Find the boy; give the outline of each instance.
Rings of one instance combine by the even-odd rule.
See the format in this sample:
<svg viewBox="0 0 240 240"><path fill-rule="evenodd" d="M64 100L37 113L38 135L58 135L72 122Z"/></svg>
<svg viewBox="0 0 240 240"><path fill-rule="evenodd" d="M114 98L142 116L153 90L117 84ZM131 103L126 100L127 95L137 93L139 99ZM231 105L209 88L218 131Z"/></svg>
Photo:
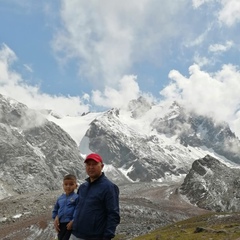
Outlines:
<svg viewBox="0 0 240 240"><path fill-rule="evenodd" d="M52 213L52 217L54 220L54 227L58 234L58 240L69 240L71 233L71 227L73 218L73 214L75 209L76 203L77 205L78 194L73 191L77 188L77 181L75 175L69 174L64 177L63 182L63 188L65 193L64 193L60 196L58 198L54 206Z"/></svg>

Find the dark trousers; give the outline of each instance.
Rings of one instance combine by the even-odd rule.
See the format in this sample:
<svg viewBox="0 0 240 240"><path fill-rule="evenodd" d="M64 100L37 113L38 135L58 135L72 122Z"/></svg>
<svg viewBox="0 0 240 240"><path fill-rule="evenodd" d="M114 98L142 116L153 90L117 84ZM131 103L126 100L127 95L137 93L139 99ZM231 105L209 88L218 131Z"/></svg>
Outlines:
<svg viewBox="0 0 240 240"><path fill-rule="evenodd" d="M71 230L67 230L67 229L66 225L69 223L60 223L59 227L60 229L59 233L58 234L58 240L69 240L69 239L71 235Z"/></svg>

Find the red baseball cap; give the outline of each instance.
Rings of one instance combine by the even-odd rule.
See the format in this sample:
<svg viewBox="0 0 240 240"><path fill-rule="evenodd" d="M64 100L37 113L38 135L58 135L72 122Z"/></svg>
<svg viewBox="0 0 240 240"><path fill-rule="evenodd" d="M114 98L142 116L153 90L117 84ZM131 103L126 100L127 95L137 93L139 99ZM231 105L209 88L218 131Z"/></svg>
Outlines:
<svg viewBox="0 0 240 240"><path fill-rule="evenodd" d="M101 156L100 155L95 153L90 153L92 154L87 155L87 157L86 157L84 162L86 162L88 160L93 160L97 162L101 162L102 163L103 162Z"/></svg>

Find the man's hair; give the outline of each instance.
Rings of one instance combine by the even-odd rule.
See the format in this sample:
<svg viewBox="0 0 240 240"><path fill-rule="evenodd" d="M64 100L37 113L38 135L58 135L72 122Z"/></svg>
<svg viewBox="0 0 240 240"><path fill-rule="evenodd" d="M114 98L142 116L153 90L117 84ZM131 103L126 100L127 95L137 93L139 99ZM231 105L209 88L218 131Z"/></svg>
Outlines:
<svg viewBox="0 0 240 240"><path fill-rule="evenodd" d="M75 180L76 181L77 180L75 175L72 174L68 174L64 176L63 181L66 180Z"/></svg>

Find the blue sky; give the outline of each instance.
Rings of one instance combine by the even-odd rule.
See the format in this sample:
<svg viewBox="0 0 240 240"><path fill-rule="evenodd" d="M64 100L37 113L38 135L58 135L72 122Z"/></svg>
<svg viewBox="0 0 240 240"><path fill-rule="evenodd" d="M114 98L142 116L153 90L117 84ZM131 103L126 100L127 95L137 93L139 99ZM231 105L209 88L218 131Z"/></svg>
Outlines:
<svg viewBox="0 0 240 240"><path fill-rule="evenodd" d="M76 115L89 110L97 110L124 106L130 100L143 95L157 102L165 99L170 100L177 100L194 109L198 109L200 113L212 114L220 120L228 121L234 130L240 125L240 72L239 67L240 57L240 0L133 0L129 1L105 0L98 1L70 0L49 1L13 0L0 0L0 93L14 98L33 108L49 108L61 114Z"/></svg>

